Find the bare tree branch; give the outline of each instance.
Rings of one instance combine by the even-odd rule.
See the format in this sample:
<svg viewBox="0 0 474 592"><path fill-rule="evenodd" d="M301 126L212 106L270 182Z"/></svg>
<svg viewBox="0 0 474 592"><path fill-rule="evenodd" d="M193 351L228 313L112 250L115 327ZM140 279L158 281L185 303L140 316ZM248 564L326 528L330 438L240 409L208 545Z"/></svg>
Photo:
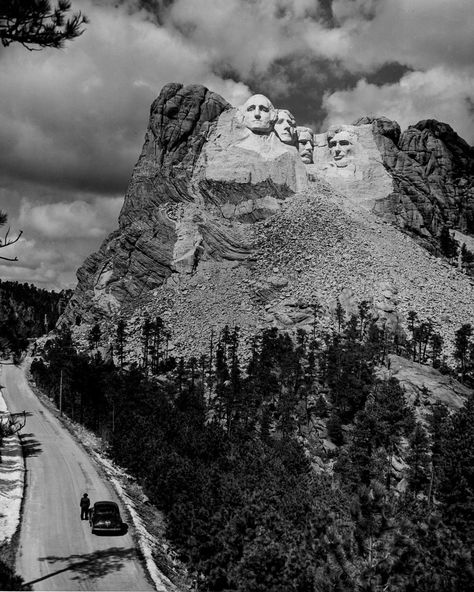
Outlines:
<svg viewBox="0 0 474 592"><path fill-rule="evenodd" d="M15 239L9 239L10 227L9 227L5 235L4 240L0 239L0 249L8 247L18 242L24 232L21 229ZM0 211L0 226L2 226L6 223L7 219L7 215L4 211ZM3 256L0 256L0 260L13 261L18 261L17 257L12 258Z"/></svg>

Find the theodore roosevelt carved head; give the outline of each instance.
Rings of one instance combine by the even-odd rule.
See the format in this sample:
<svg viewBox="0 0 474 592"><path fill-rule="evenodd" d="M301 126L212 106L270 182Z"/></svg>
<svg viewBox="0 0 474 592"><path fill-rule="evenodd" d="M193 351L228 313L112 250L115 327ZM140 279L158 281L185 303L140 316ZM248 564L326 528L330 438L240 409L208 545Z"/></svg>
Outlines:
<svg viewBox="0 0 474 592"><path fill-rule="evenodd" d="M298 148L301 158L305 164L309 164L313 163L313 149L314 145L313 136L313 132L310 127L298 126L297 130Z"/></svg>

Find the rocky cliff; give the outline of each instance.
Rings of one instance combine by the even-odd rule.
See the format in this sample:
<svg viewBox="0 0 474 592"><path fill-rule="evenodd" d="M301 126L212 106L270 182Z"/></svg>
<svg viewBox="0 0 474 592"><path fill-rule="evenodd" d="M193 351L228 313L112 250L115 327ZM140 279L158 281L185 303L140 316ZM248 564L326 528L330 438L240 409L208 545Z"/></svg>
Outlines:
<svg viewBox="0 0 474 592"><path fill-rule="evenodd" d="M442 228L458 229L461 233L472 234L474 229L474 150L446 124L431 120L420 121L402 133L398 124L383 117L377 118L363 117L351 125L340 126L336 129L356 136L352 142L352 172L349 166L344 169L331 166L331 154L327 151L328 137L332 137L330 131L317 135L315 165L316 172L343 193L362 202L368 202L373 211L399 227L410 232L435 254L438 250L438 241Z"/></svg>
<svg viewBox="0 0 474 592"><path fill-rule="evenodd" d="M443 225L471 235L474 231L474 149L455 133L449 125L432 120L424 120L410 127L401 134L397 125L386 120L380 119L372 121L375 139L380 150L384 166L393 179L395 191L377 204L376 211L390 215L399 226L415 231L424 237L437 238Z"/></svg>
<svg viewBox="0 0 474 592"><path fill-rule="evenodd" d="M252 128L247 115L202 86L166 85L152 106L144 146L134 170L119 219L119 228L105 240L99 251L88 258L78 272L78 286L61 321L78 326L125 315L131 320L144 313L161 316L173 331L173 345L181 352L196 353L206 345L212 328L238 324L247 335L258 328L275 325L283 329L311 328L313 305L319 303L329 313L338 299L349 313L363 299L372 302L376 316L394 326L412 309L434 320L448 339L461 323L472 321L474 310L471 278L434 255L441 228L446 225L469 235L474 229L474 180L473 150L446 125L431 120L420 122L401 134L399 125L384 118L366 119L314 137L314 163L303 164L296 144L281 141L271 126L263 132ZM267 106L255 104L272 125L270 101ZM421 238L431 251L424 249L407 231Z"/></svg>

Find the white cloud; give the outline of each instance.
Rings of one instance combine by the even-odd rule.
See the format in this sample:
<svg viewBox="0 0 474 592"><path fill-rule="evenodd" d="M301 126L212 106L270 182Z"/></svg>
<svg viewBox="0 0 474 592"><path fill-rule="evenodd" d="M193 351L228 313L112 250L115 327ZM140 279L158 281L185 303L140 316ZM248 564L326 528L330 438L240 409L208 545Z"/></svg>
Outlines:
<svg viewBox="0 0 474 592"><path fill-rule="evenodd" d="M41 263L38 267L31 269L17 266L13 264L7 265L0 265L0 276L3 281L15 281L21 283L32 283L44 289L55 290L74 287L76 283L74 272L59 272L45 263Z"/></svg>
<svg viewBox="0 0 474 592"><path fill-rule="evenodd" d="M340 28L345 31L349 39L348 44L341 46L339 57L347 67L359 71L365 71L388 62L395 61L416 69L427 69L442 66L473 72L474 36L474 25L472 0L398 0L394 2L390 0L359 0L349 3L345 0L334 0L333 11L340 24Z"/></svg>
<svg viewBox="0 0 474 592"><path fill-rule="evenodd" d="M0 275L1 279L23 282L31 282L49 289L58 289L75 286L76 280L76 272L87 256L96 250L110 231L118 226L117 219L123 201L123 197L95 197L91 203L78 199L74 201L42 204L36 204L26 198L22 199L18 217L12 215L9 221L13 229L23 228L24 233L21 239L3 252L5 256L17 257L18 261L0 265Z"/></svg>
<svg viewBox="0 0 474 592"><path fill-rule="evenodd" d="M24 48L12 46L0 53L3 80L10 81L0 89L0 127L2 131L0 142L0 168L22 178L37 179L85 189L117 190L124 187L141 148L150 105L165 83L176 80L185 83L196 83L209 79L221 84L228 96L241 95L242 83L225 82L212 75L206 51L189 45L177 33L155 25L141 12L130 14L125 6L113 7L108 4L95 5L85 1L79 6L91 19L82 37L68 44L64 51L46 50L39 52L27 52Z"/></svg>
<svg viewBox="0 0 474 592"><path fill-rule="evenodd" d="M343 66L354 72L368 72L388 62L396 61L415 69L425 69L443 65L458 68L473 68L474 41L472 0L356 0L334 0L332 7L336 26L328 26L318 2L307 0L184 0L176 0L171 9L168 22L182 32L188 43L200 49L212 63L227 65L244 77L254 74L265 73L275 60L294 55L311 53L314 57L340 60Z"/></svg>
<svg viewBox="0 0 474 592"><path fill-rule="evenodd" d="M87 256L97 249L103 238L76 239L72 237L60 239L48 240L41 236L33 237L29 232L29 238L22 237L16 244L6 249L4 255L11 257L17 257L19 261L8 263L0 261L0 277L4 280L24 282L31 282L48 289L61 289L67 287L73 287L76 283L76 272Z"/></svg>
<svg viewBox="0 0 474 592"><path fill-rule="evenodd" d="M106 233L117 225L117 218L124 199L119 198L103 198L97 200L92 204L82 201L65 202L35 205L28 201L24 201L20 209L19 224L22 228L27 228L45 237L54 239L77 238L96 238L105 237Z"/></svg>
<svg viewBox="0 0 474 592"><path fill-rule="evenodd" d="M41 244L35 240L28 240L22 237L17 243L5 250L5 255L11 257L17 256L18 261L10 263L0 262L0 277L4 280L33 283L51 289L74 284L74 278L73 267L78 264L75 254L65 249L61 249L54 245Z"/></svg>
<svg viewBox="0 0 474 592"><path fill-rule="evenodd" d="M301 35L310 18L319 15L318 3L311 0L258 0L251 2L244 0L176 0L171 9L168 22L183 32L189 43L204 50L212 63L230 67L238 72L241 76L246 77L253 73L263 73L274 60L291 54L304 46Z"/></svg>
<svg viewBox="0 0 474 592"><path fill-rule="evenodd" d="M344 122L349 123L363 115L384 115L399 122L402 129L423 119L436 119L450 124L459 135L471 143L474 138L474 121L472 115L472 104L469 100L474 101L474 79L442 68L435 68L424 72L414 72L406 74L399 83L386 85L380 87L362 80L352 89L324 95L324 107L329 111L325 123L325 128L332 124Z"/></svg>

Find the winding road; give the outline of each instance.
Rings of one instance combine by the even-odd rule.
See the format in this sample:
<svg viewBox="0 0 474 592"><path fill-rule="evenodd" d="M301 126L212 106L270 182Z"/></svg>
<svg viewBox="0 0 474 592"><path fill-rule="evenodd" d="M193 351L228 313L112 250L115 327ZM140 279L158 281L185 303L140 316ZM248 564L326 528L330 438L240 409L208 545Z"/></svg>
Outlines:
<svg viewBox="0 0 474 592"><path fill-rule="evenodd" d="M82 494L87 491L92 501L105 500L114 500L122 507L111 485L100 475L87 453L78 445L55 417L38 399L29 388L22 370L12 365L3 365L2 384L6 387L3 393L10 412L26 411L30 413L21 435L26 457L26 488L16 569L26 582L31 584L34 590L101 590L128 591L155 590L144 570L130 533L119 536L99 536L91 534L88 522L80 519L79 501Z"/></svg>

